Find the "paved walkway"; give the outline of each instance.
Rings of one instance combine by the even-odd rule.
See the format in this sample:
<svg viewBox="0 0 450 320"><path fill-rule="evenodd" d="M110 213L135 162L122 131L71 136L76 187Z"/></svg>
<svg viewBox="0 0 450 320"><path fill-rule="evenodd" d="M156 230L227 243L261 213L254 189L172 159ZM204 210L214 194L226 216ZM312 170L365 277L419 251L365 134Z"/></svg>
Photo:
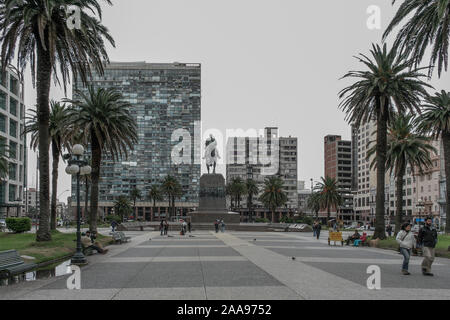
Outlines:
<svg viewBox="0 0 450 320"><path fill-rule="evenodd" d="M130 243L111 247L107 255L97 255L89 257L89 265L82 269L81 290L66 290L67 276L18 284L8 287L0 287L0 299L168 299L187 300L192 299L225 300L229 299L246 300L280 299L284 300L315 299L450 299L450 259L437 259L434 267L435 277L426 279L420 272L421 258L412 257L410 270L413 274L407 277L400 274L401 256L394 252L371 248L329 247L326 240L313 239L312 234L235 232L220 234L205 231L193 233L193 237L162 237L156 232L136 232L126 233L134 238ZM368 275L366 271L369 265L377 265L381 268L382 290L369 290L366 286Z"/></svg>

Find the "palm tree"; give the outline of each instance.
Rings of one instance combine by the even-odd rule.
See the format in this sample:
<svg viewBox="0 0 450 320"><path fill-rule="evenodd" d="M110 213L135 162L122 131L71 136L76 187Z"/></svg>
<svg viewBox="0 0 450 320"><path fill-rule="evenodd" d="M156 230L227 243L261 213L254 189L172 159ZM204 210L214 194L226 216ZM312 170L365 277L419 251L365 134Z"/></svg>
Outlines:
<svg viewBox="0 0 450 320"><path fill-rule="evenodd" d="M308 199L307 205L310 210L315 213L316 217L317 218L318 218L318 214L321 208L320 199L320 193L318 192L313 192L311 196Z"/></svg>
<svg viewBox="0 0 450 320"><path fill-rule="evenodd" d="M343 199L339 191L337 181L335 178L331 178L327 176L326 178L321 178L322 181L316 184L315 189L318 194L319 194L318 199L320 205L320 209L327 209L327 221L330 221L331 213L331 209L334 208L336 209L336 216L338 216L339 207L343 204Z"/></svg>
<svg viewBox="0 0 450 320"><path fill-rule="evenodd" d="M36 236L36 241L51 241L51 236L49 230L49 147L49 96L52 75L61 84L60 77L65 90L72 73L75 78L79 77L85 83L93 67L98 73L103 74L103 62L109 62L104 39L114 46L114 42L107 28L103 26L96 16L101 17L102 11L98 0L5 0L0 2L0 33L2 72L4 73L11 61L17 59L17 66L20 71L24 70L29 62L33 81L37 90L37 110L39 138L40 206L40 226ZM70 30L66 10L69 5L76 5L80 10L81 28ZM104 0L108 4L112 4L110 0Z"/></svg>
<svg viewBox="0 0 450 320"><path fill-rule="evenodd" d="M429 168L432 164L430 152L436 152L436 150L430 143L431 139L423 135L414 132L413 115L398 115L392 122L388 129L387 155L386 164L386 168L390 170L394 174L396 181L396 222L395 233L399 233L403 219L403 190L404 182L403 178L406 173L407 166L411 166L411 170L414 174L416 166L421 174L424 168ZM376 151L376 147L372 147L367 154L368 158L372 156ZM377 167L374 160L371 164L371 168Z"/></svg>
<svg viewBox="0 0 450 320"><path fill-rule="evenodd" d="M136 208L136 201L137 199L141 199L142 195L140 190L136 188L135 188L131 190L130 195L130 196L133 201L133 211L137 219Z"/></svg>
<svg viewBox="0 0 450 320"><path fill-rule="evenodd" d="M226 195L230 197L230 209L231 211L234 207L234 196L232 190L232 184L230 181L228 184L227 182L225 189Z"/></svg>
<svg viewBox="0 0 450 320"><path fill-rule="evenodd" d="M388 35L392 33L393 29L405 20L409 19L398 32L395 45L414 59L416 67L420 64L424 57L427 48L431 48L429 76L431 77L436 61L438 66L438 75L440 78L443 68L447 72L448 64L448 52L450 32L450 2L447 0L405 0L400 6L396 14L383 35L383 39L386 39ZM394 4L396 0L391 1Z"/></svg>
<svg viewBox="0 0 450 320"><path fill-rule="evenodd" d="M128 149L132 150L134 145L137 141L137 132L135 120L131 115L129 111L130 103L123 101L123 95L114 89L106 89L100 88L96 90L90 85L86 92L80 91L76 91L76 95L80 99L74 100L65 99L65 101L70 103L69 114L71 121L71 125L68 129L68 136L79 136L81 131L81 139L85 144L90 143L92 158L90 219L90 231L97 231L97 220L99 185L99 181L101 169L102 154L107 153L111 155L113 159L117 161L124 156L128 157Z"/></svg>
<svg viewBox="0 0 450 320"><path fill-rule="evenodd" d="M231 182L231 192L235 201L235 205L237 202L237 206L238 210L240 209L240 205L242 198L243 195L247 193L246 186L245 182L240 178L238 176L237 178L233 178Z"/></svg>
<svg viewBox="0 0 450 320"><path fill-rule="evenodd" d="M50 230L56 230L56 220L57 212L56 214L57 190L59 161L62 153L62 150L69 147L67 140L65 140L65 134L67 127L70 123L70 119L68 116L68 109L66 105L55 101L51 101L50 117L49 118L48 137L52 150L52 187L50 223ZM39 125L37 112L35 110L31 110L31 115L26 125L24 133L26 134L31 133L30 148L36 151L39 145L40 140L39 137Z"/></svg>
<svg viewBox="0 0 450 320"><path fill-rule="evenodd" d="M156 202L158 201L162 201L163 199L161 188L157 185L152 185L148 193L148 197L153 203L153 210L151 218L151 221L153 221L153 217L156 209Z"/></svg>
<svg viewBox="0 0 450 320"><path fill-rule="evenodd" d="M125 196L119 196L117 200L114 203L114 209L116 214L120 216L122 221L124 221L124 217L128 217L131 212L133 211L130 200Z"/></svg>
<svg viewBox="0 0 450 320"><path fill-rule="evenodd" d="M427 76L419 72L422 68L414 68L414 60L408 58L403 54L398 54L394 46L389 52L385 43L382 48L378 45L373 45L371 52L373 60L362 54L358 60L369 69L365 71L351 71L342 78L357 78L356 82L342 90L339 94L339 98L343 99L339 106L346 114L346 120L357 127L364 125L375 119L377 127L376 151L377 173L376 206L376 227L374 238L385 239L385 221L384 217L385 193L385 171L387 140L387 125L391 122L394 112L403 113L408 111L412 114L420 111L421 98L428 96L425 88L432 87L420 79Z"/></svg>
<svg viewBox="0 0 450 320"><path fill-rule="evenodd" d="M272 223L276 222L275 221L275 211L280 207L286 204L288 200L287 195L284 190L284 185L282 179L276 176L272 176L265 179L263 191L259 199L265 206L271 210L272 216Z"/></svg>
<svg viewBox="0 0 450 320"><path fill-rule="evenodd" d="M1 138L0 143L0 182L5 179L6 179L9 173L9 165L8 158L9 160L8 153L8 146L3 140L5 139Z"/></svg>
<svg viewBox="0 0 450 320"><path fill-rule="evenodd" d="M444 156L446 183L446 215L447 219L445 232L449 234L450 232L450 206L450 182L450 106L450 93L443 90L439 93L435 93L435 95L426 98L423 113L417 118L418 128L421 133L429 133L433 139L437 139L442 138Z"/></svg>
<svg viewBox="0 0 450 320"><path fill-rule="evenodd" d="M247 205L250 217L250 221L252 221L253 209L253 201L254 197L258 196L259 192L259 188L257 184L254 180L250 179L249 178L246 182Z"/></svg>
<svg viewBox="0 0 450 320"><path fill-rule="evenodd" d="M162 184L162 192L166 194L168 196L169 204L170 208L171 206L171 212L169 212L169 220L171 216L175 214L175 199L179 197L182 193L182 188L180 184L177 179L173 176L168 175L163 181Z"/></svg>

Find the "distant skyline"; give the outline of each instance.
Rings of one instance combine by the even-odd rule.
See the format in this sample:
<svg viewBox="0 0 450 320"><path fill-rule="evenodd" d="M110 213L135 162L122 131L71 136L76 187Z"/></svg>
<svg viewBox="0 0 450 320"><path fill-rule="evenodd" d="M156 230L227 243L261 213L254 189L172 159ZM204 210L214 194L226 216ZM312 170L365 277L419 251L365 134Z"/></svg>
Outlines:
<svg viewBox="0 0 450 320"><path fill-rule="evenodd" d="M310 177L317 181L324 173L324 160L323 139L327 134L340 135L348 141L351 137L351 128L344 120L345 116L338 108L338 92L347 85L348 81L339 80L347 71L365 69L354 57L360 53L368 54L372 43L380 43L382 34L398 6L392 7L389 0L333 0L309 2L294 0L226 0L131 0L123 1L113 0L113 7L103 5L103 22L110 30L118 47L108 49L111 61L181 62L202 64L202 124L204 132L209 129L217 129L225 134L227 129L262 129L266 127L280 127L280 136L294 136L299 138L299 180L305 180L308 189ZM371 4L381 7L381 30L369 30L366 25L369 16L366 11ZM35 107L36 93L32 87L30 71L25 70L25 102L28 108ZM30 150L29 155L28 178L29 187L35 187L36 165L36 155ZM70 188L70 178L64 171L65 164L61 160L58 193ZM436 75L431 83L437 90L446 89L450 79L449 73L445 73L438 82ZM64 98L64 91L58 87L52 87L51 98L58 99ZM221 165L218 170L225 175L225 166ZM60 200L65 202L70 193L66 193ZM67 96L71 97L70 85Z"/></svg>

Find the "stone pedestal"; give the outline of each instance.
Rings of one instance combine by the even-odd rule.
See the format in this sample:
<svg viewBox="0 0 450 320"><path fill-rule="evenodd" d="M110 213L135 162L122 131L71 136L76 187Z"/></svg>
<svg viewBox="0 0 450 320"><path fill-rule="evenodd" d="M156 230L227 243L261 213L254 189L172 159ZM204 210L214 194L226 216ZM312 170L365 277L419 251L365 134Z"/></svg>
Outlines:
<svg viewBox="0 0 450 320"><path fill-rule="evenodd" d="M206 174L201 177L200 182L199 207L197 211L191 213L191 219L192 223L212 223L218 219L223 219L226 224L240 224L240 215L237 213L229 212L226 207L225 178L220 174Z"/></svg>

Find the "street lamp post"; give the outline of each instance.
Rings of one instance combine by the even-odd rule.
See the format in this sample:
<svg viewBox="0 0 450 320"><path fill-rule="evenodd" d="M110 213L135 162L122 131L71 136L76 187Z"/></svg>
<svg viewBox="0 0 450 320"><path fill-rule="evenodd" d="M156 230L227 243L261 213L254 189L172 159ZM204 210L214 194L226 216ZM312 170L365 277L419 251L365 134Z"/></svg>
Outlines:
<svg viewBox="0 0 450 320"><path fill-rule="evenodd" d="M77 144L72 149L73 154L68 154L64 156L64 160L68 160L68 166L66 169L66 173L76 177L77 181L77 233L76 231L77 239L77 245L76 252L72 258L71 261L72 264L86 264L87 260L82 251L81 238L81 215L80 192L80 176L87 175L91 173L92 169L88 164L88 162L81 157L84 155L84 146Z"/></svg>

